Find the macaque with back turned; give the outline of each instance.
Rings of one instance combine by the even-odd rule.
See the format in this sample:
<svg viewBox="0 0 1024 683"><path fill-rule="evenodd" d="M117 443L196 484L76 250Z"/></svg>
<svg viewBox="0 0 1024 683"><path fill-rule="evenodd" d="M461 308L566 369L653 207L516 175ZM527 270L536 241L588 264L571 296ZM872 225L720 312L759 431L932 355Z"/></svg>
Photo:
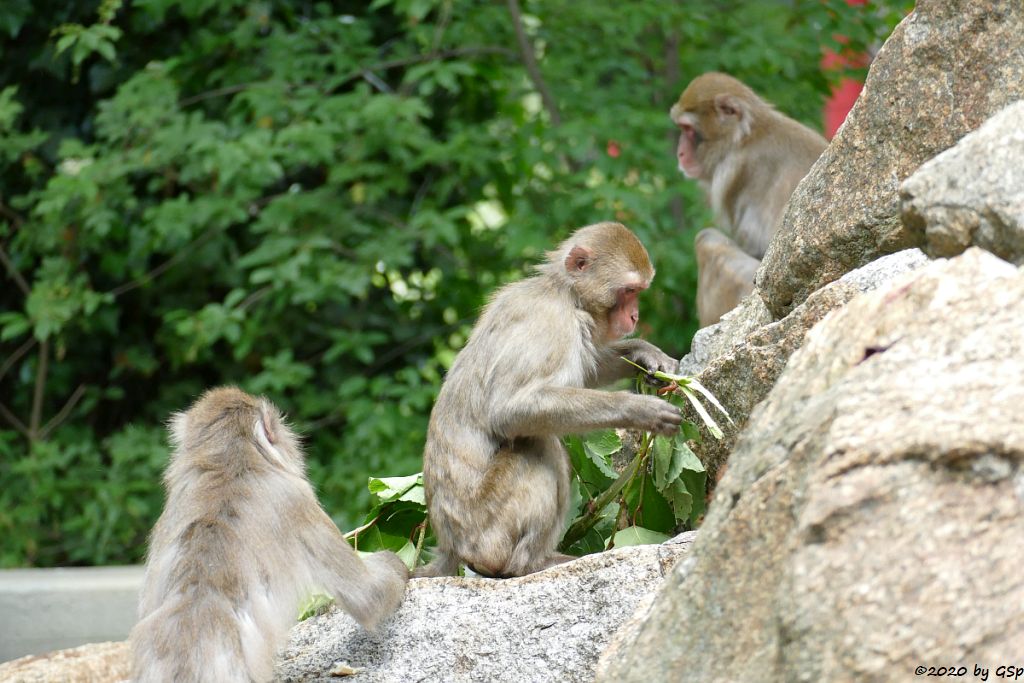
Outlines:
<svg viewBox="0 0 1024 683"><path fill-rule="evenodd" d="M555 551L564 530L570 487L570 461L559 437L604 428L633 428L665 434L675 433L682 420L679 410L663 399L633 393L601 391L595 388L636 373L623 356L650 370L675 371L676 361L645 340L622 338L634 332L639 318L638 295L649 286L655 272L644 247L632 232L619 223L601 223L578 229L538 266L534 275L496 291L448 373L431 414L424 456L424 481L431 524L438 541L436 560L417 573L423 576L453 575L461 563L487 577L521 576L573 558Z"/></svg>
<svg viewBox="0 0 1024 683"><path fill-rule="evenodd" d="M151 535L137 624L129 636L133 680L138 683L214 681L218 683L272 680L274 656L297 617L300 602L318 589L327 592L364 627L372 629L400 605L409 571L396 555L383 551L360 559L321 507L305 474L304 459L296 438L271 402L230 387L209 390L187 412L174 415L169 423L174 450L164 478L167 494L164 510Z"/></svg>
<svg viewBox="0 0 1024 683"><path fill-rule="evenodd" d="M699 234L695 245L699 267L698 314L702 327L711 324L753 290L753 274L774 235L791 194L827 146L823 136L782 114L734 77L714 72L700 75L689 84L669 113L680 132L677 150L679 169L689 178L696 180L705 192L720 230L706 229Z"/></svg>

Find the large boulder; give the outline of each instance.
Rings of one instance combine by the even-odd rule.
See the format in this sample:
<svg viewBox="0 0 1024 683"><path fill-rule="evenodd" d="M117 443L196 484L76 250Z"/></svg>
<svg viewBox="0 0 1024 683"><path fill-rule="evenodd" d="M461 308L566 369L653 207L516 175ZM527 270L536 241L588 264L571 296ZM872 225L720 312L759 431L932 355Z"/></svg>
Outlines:
<svg viewBox="0 0 1024 683"><path fill-rule="evenodd" d="M66 649L43 655L31 655L0 664L0 681L7 683L113 683L126 680L130 674L127 642L103 642Z"/></svg>
<svg viewBox="0 0 1024 683"><path fill-rule="evenodd" d="M917 667L1018 664L1024 645L1024 572L1020 572L1020 545L1024 529L1024 272L989 253L973 248L953 260L935 262L875 291L858 297L813 328L741 436L693 550L669 578L636 636L601 665L599 681L905 681L917 676Z"/></svg>
<svg viewBox="0 0 1024 683"><path fill-rule="evenodd" d="M1024 4L1019 0L918 0L916 8L895 30L872 63L864 89L843 127L793 194L780 227L765 256L756 279L763 300L776 318L781 318L828 282L883 255L921 244L921 236L900 223L899 184L921 164L952 145L1006 105L1024 97Z"/></svg>
<svg viewBox="0 0 1024 683"><path fill-rule="evenodd" d="M1024 101L1019 101L996 114L977 130L964 137L958 144L926 163L902 184L900 191L903 221L909 231L917 235L929 256L948 257L960 254L969 246L980 246L1018 265L1024 264Z"/></svg>
<svg viewBox="0 0 1024 683"><path fill-rule="evenodd" d="M767 314L756 291L720 322L700 331L694 340L692 352L680 362L681 372L690 372L715 394L727 409L733 421L733 425L723 425L726 435L720 440L707 438L692 447L708 471L709 488L713 488L736 442L736 438L746 423L754 407L767 396L794 351L802 345L806 333L830 312L844 305L860 293L873 290L902 274L927 264L927 257L918 249L909 249L880 259L847 274L817 291L782 320L764 323ZM699 422L699 416L687 407L687 418Z"/></svg>
<svg viewBox="0 0 1024 683"><path fill-rule="evenodd" d="M367 632L337 608L296 625L276 664L275 679L288 682L335 681L352 673L360 683L407 681L567 682L592 680L599 655L622 623L656 592L679 558L687 552L697 534L690 531L662 544L625 547L586 557L528 576L514 579L446 578L411 580L401 609L374 633ZM94 644L0 664L0 681L16 683L115 683L127 678L129 671L127 642Z"/></svg>
<svg viewBox="0 0 1024 683"><path fill-rule="evenodd" d="M405 681L484 681L498 683L591 681L599 655L619 626L634 612L641 601L658 590L674 564L688 549L695 534L690 532L664 544L621 548L593 555L529 576L506 580L470 578L413 579L400 610L375 633L363 631L346 613L336 610L298 625L291 633L291 641L281 654L276 673L280 681L335 681L330 672L340 664L360 671L356 680L362 683Z"/></svg>

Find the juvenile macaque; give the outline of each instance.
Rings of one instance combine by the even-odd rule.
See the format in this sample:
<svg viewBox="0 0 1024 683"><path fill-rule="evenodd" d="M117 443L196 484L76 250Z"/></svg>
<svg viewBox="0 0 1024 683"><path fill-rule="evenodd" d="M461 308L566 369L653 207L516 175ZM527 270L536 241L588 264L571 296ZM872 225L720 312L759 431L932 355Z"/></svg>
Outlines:
<svg viewBox="0 0 1024 683"><path fill-rule="evenodd" d="M578 229L537 267L535 275L500 289L489 302L446 378L432 412L424 454L424 480L431 523L438 540L437 559L418 573L424 576L452 575L462 562L479 574L492 577L522 576L573 558L555 552L567 513L571 463L558 437L603 428L625 427L671 435L683 419L677 408L659 398L626 392L608 392L592 388L632 375L635 369L619 357L624 356L649 369L674 371L677 362L647 341L620 338L634 331L639 317L638 294L649 287L654 271L645 248L632 232L619 223L602 223Z"/></svg>
<svg viewBox="0 0 1024 683"><path fill-rule="evenodd" d="M780 113L737 79L725 74L711 72L697 77L686 88L669 114L680 131L677 153L679 168L688 178L695 179L705 191L718 225L742 252L758 260L762 258L782 216L783 210L795 188L828 144L821 135ZM702 292L698 292L698 301L704 300L704 310L729 310L753 288L753 280L736 280L736 273L746 274L744 259L738 259L728 270L699 275ZM716 322L718 317L700 315L702 326ZM722 261L721 251L716 261Z"/></svg>
<svg viewBox="0 0 1024 683"><path fill-rule="evenodd" d="M133 680L138 683L214 681L221 682L269 681L273 674L273 656L296 618L300 602L315 590L326 591L365 628L372 629L399 606L409 574L404 563L393 553L378 552L361 560L320 506L305 474L304 460L296 438L271 402L230 387L209 390L187 412L174 415L169 424L174 451L164 478L167 496L165 508L151 535L138 621L130 636Z"/></svg>

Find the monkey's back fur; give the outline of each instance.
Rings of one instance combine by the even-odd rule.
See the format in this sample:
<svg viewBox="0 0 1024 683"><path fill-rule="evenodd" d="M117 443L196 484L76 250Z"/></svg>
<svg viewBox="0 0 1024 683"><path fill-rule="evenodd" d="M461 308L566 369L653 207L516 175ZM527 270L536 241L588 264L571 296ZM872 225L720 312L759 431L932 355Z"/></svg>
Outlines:
<svg viewBox="0 0 1024 683"><path fill-rule="evenodd" d="M175 681L247 682L271 680L274 655L297 616L298 604L315 590L327 591L366 628L372 628L399 605L408 573L403 563L391 553L377 553L361 561L322 509L305 475L303 457L295 438L270 403L229 387L208 391L188 412L176 414L170 422L174 451L164 479L167 492L166 506L152 533L139 609L139 621L130 636L133 680L140 682Z"/></svg>

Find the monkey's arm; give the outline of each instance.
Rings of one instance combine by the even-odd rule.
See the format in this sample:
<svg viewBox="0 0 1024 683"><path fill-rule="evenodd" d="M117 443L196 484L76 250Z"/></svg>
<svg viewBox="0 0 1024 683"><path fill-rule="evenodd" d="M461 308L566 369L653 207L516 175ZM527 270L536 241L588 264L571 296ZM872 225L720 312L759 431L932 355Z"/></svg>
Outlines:
<svg viewBox="0 0 1024 683"><path fill-rule="evenodd" d="M336 600L366 629L373 630L377 624L397 609L401 601L409 574L406 565L392 552L382 551L360 558L352 549L334 524L313 499L303 511L311 520L302 530L300 547L306 552L305 565L312 571L320 587L329 591Z"/></svg>
<svg viewBox="0 0 1024 683"><path fill-rule="evenodd" d="M625 339L610 344L599 364L595 378L588 386L603 386L634 375L638 372L636 368L623 361L622 356L645 368L652 371L675 372L678 365L678 361L667 355L656 346L642 339Z"/></svg>
<svg viewBox="0 0 1024 683"><path fill-rule="evenodd" d="M583 388L546 386L540 387L526 387L493 404L491 425L493 430L507 438L584 433L598 429L619 427L639 429L669 435L675 432L682 420L679 409L668 402L658 398L623 392L609 392Z"/></svg>

